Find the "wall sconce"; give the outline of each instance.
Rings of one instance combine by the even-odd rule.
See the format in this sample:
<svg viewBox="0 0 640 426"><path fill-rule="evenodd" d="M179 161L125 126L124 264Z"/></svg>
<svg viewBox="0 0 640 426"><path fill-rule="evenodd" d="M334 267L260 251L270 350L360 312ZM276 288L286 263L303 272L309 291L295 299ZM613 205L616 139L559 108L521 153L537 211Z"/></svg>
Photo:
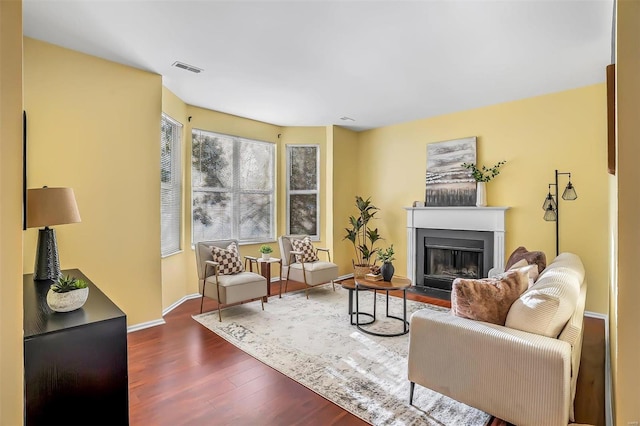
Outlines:
<svg viewBox="0 0 640 426"><path fill-rule="evenodd" d="M27 228L45 227L39 230L34 270L34 280L57 280L61 274L55 231L48 226L76 223L81 221L73 190L69 188L45 188L29 189L27 193Z"/></svg>
<svg viewBox="0 0 640 426"><path fill-rule="evenodd" d="M571 172L559 172L555 169L555 183L550 183L548 186L549 190L542 207L545 212L544 217L544 221L555 221L556 225L556 257L559 253L559 210L558 187L558 177L561 175L568 175L568 183L562 195L562 200L572 201L577 199L577 194L573 185L571 182ZM551 193L551 185L555 188L554 194Z"/></svg>

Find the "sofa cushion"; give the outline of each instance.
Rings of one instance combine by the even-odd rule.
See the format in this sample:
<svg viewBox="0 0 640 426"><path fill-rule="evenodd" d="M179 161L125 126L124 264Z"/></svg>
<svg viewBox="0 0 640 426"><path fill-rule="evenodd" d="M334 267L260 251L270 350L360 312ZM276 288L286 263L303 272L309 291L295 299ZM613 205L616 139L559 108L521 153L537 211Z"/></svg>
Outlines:
<svg viewBox="0 0 640 426"><path fill-rule="evenodd" d="M243 267L236 244L231 242L226 249L214 246L211 246L211 252L213 260L214 261L219 263L218 272L221 275L228 275L237 273L243 271Z"/></svg>
<svg viewBox="0 0 640 426"><path fill-rule="evenodd" d="M453 314L460 317L502 325L505 325L506 318L512 304L527 288L528 284L527 273L520 269L508 271L494 278L474 279L467 279L459 278L455 279L452 285L451 302L451 310Z"/></svg>
<svg viewBox="0 0 640 426"><path fill-rule="evenodd" d="M546 265L546 256L544 252L538 251L528 251L524 246L520 246L511 254L507 261L505 265L506 270L510 269L515 263L525 258L528 264L538 264L538 272L541 273L545 269Z"/></svg>
<svg viewBox="0 0 640 426"><path fill-rule="evenodd" d="M549 337L557 338L576 308L579 296L581 283L580 274L573 268L554 262L538 279L535 285L522 294L513 304L508 313L505 324L507 327Z"/></svg>
<svg viewBox="0 0 640 426"><path fill-rule="evenodd" d="M535 283L539 276L538 267L536 264L529 265L525 259L521 259L521 260L515 263L509 270L521 270L525 273L528 278L528 287L526 288L531 288Z"/></svg>
<svg viewBox="0 0 640 426"><path fill-rule="evenodd" d="M309 237L308 236L301 240L299 239L292 239L291 242L293 250L297 251L302 253L301 257L301 261L305 263L318 261L319 259ZM300 260L298 256L296 256L296 260Z"/></svg>

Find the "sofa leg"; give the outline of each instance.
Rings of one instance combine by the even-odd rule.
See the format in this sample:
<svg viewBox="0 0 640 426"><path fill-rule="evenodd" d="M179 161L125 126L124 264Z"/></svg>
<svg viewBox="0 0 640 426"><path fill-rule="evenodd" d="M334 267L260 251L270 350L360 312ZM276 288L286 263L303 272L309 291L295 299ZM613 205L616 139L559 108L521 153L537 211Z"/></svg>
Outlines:
<svg viewBox="0 0 640 426"><path fill-rule="evenodd" d="M414 394L415 382L410 382L410 391L409 400L409 404L412 405L413 395Z"/></svg>
<svg viewBox="0 0 640 426"><path fill-rule="evenodd" d="M335 284L334 280L331 280L332 285L333 289L334 293L335 291Z"/></svg>
<svg viewBox="0 0 640 426"><path fill-rule="evenodd" d="M219 318L219 322L221 322L221 314L222 304L218 303L218 310Z"/></svg>
<svg viewBox="0 0 640 426"><path fill-rule="evenodd" d="M260 298L261 303L262 311L264 311L264 299L262 298Z"/></svg>

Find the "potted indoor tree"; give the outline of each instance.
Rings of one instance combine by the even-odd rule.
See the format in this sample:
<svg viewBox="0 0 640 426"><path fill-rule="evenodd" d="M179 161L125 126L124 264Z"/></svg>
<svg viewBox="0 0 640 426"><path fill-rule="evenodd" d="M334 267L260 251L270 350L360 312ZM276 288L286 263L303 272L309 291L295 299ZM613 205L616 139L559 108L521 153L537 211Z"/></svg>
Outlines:
<svg viewBox="0 0 640 426"><path fill-rule="evenodd" d="M382 276L384 281L390 282L394 274L395 269L391 261L395 260L394 254L393 244L384 250L380 248L377 249L377 259L383 263L380 268L380 272Z"/></svg>
<svg viewBox="0 0 640 426"><path fill-rule="evenodd" d="M60 312L69 312L77 309L83 306L87 299L89 290L88 285L84 280L69 276L61 276L56 283L52 284L47 294L46 300L48 305L53 311Z"/></svg>
<svg viewBox="0 0 640 426"><path fill-rule="evenodd" d="M461 166L466 169L470 170L472 178L476 181L477 185L476 202L476 206L483 207L487 205L486 196L486 183L490 181L498 175L500 174L500 169L506 162L506 160L497 162L493 167L489 168L483 165L479 169L475 163L462 163Z"/></svg>
<svg viewBox="0 0 640 426"><path fill-rule="evenodd" d="M267 260L270 258L270 254L273 252L273 249L269 246L265 244L264 244L260 246L259 251L262 255L262 259Z"/></svg>
<svg viewBox="0 0 640 426"><path fill-rule="evenodd" d="M379 234L377 228L373 228L369 226L370 221L374 219L376 214L379 210L376 206L372 204L370 198L364 199L359 196L355 197L358 216L349 216L349 221L350 227L345 228L346 234L342 240L350 240L354 247L355 257L353 261L355 278L362 278L370 271L371 265L370 260L375 251L374 246L378 240L382 239Z"/></svg>

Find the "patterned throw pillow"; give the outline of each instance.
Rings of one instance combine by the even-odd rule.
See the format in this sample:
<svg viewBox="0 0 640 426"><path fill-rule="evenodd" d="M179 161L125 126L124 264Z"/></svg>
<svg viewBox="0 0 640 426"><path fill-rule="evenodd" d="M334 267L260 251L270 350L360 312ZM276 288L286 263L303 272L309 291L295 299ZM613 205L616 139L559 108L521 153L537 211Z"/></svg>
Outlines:
<svg viewBox="0 0 640 426"><path fill-rule="evenodd" d="M228 245L226 249L218 248L220 247L211 246L212 257L214 261L219 263L219 275L230 275L243 271L243 267L236 244L232 242L232 243Z"/></svg>
<svg viewBox="0 0 640 426"><path fill-rule="evenodd" d="M297 239L292 239L291 242L294 251L302 252L302 263L318 261L319 259L317 256L314 248L309 237L308 236L301 240ZM297 255L295 259L300 259Z"/></svg>

